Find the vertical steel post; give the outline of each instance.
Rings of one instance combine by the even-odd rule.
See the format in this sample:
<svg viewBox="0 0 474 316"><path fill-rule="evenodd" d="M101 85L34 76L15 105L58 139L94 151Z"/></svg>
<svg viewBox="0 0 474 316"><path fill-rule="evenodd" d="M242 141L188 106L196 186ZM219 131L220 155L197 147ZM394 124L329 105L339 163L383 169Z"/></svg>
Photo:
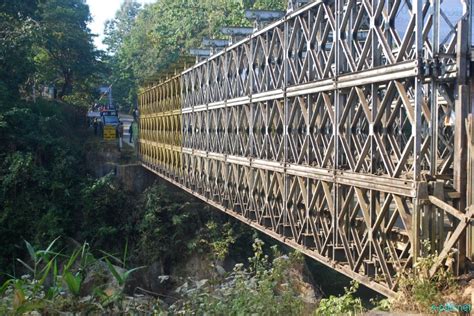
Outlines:
<svg viewBox="0 0 474 316"><path fill-rule="evenodd" d="M468 146L469 150L468 154L467 167L468 176L466 188L467 193L466 202L467 206L473 205L474 201L474 131L473 121L474 105L474 83L472 79L469 79L468 83L469 87L470 97L468 100L470 101L469 110L469 114L466 125L467 132L469 136L468 139L469 141ZM472 0L465 0L468 6L466 12L469 16L468 21L468 39L469 47L473 46L473 25L474 4ZM474 261L474 224L472 223L468 226L467 233L468 237L467 254L471 261Z"/></svg>
<svg viewBox="0 0 474 316"><path fill-rule="evenodd" d="M378 84L373 82L370 86L371 102L371 116L368 120L369 124L369 133L371 148L371 154L370 173L375 175L377 171L378 157L377 144L375 140L374 122L377 116L378 108ZM376 20L380 17L375 16L378 4L378 0L372 0L372 12L370 12L370 26L374 33L371 44L371 49L372 69L381 65L381 51L378 49L379 43L375 34L375 29L377 26L378 21ZM372 227L375 222L377 212L376 210L377 206L375 202L376 198L376 190L369 190L369 218L370 222L367 225L369 241L372 241L373 235ZM373 252L372 243L369 243L369 258L372 258Z"/></svg>
<svg viewBox="0 0 474 316"><path fill-rule="evenodd" d="M438 88L439 84L435 78L432 79L430 87L431 91L430 97L431 117L430 131L431 129L431 145L430 168L430 172L432 176L437 175L438 153ZM440 0L432 0L432 15L433 19L432 40L432 47L433 61L436 62L438 61L439 49L439 28L440 6ZM433 74L433 78L438 75L436 69ZM435 65L435 69L438 67Z"/></svg>
<svg viewBox="0 0 474 316"><path fill-rule="evenodd" d="M423 84L421 74L422 76L423 60L423 14L422 12L423 0L415 0L413 4L414 8L415 20L415 58L418 64L418 73L415 79L414 93L415 121L412 127L412 137L414 137L414 146L413 177L416 185L417 195L414 199L413 208L413 232L412 230L413 238L413 257L414 263L420 252L420 213L422 208L421 195L421 189L419 184L421 169L421 157L420 153L421 145L421 106L423 101L422 88Z"/></svg>
<svg viewBox="0 0 474 316"><path fill-rule="evenodd" d="M282 200L283 200L282 210L283 214L283 234L285 234L285 226L288 225L287 219L290 215L288 211L288 205L289 185L287 177L288 146L288 107L287 88L289 84L289 26L290 22L285 18L284 29L284 39L283 48L284 54L283 59L284 67L283 100L284 104L283 131L284 150L283 165L284 169L283 178L284 187Z"/></svg>
<svg viewBox="0 0 474 316"><path fill-rule="evenodd" d="M341 42L341 32L343 32L341 25L341 18L344 7L344 0L335 0L335 27L334 44L335 54L334 95L334 111L335 119L334 117L333 135L335 144L334 149L334 154L333 177L336 178L338 170L341 164L339 149L340 151L339 130L339 126L341 113L342 99L341 93L338 87L338 78L343 70L342 66L344 57L340 48ZM335 252L334 247L338 245L339 241L337 229L340 209L342 205L341 186L333 182L333 202L334 208L332 216L333 238L333 251L332 258L335 258Z"/></svg>
<svg viewBox="0 0 474 316"><path fill-rule="evenodd" d="M461 195L457 206L459 210L464 211L466 207L467 173L466 175L467 163L467 152L468 148L466 130L466 120L470 107L470 101L468 79L468 59L469 47L468 43L469 27L467 18L462 18L457 25L457 49L456 62L458 70L457 77L457 97L455 101L455 128L454 151L454 187ZM459 263L462 271L464 267L464 262L466 255L466 235L464 231L459 241Z"/></svg>
<svg viewBox="0 0 474 316"><path fill-rule="evenodd" d="M430 176L436 176L438 167L438 140L439 136L438 123L439 118L438 117L439 108L438 103L438 93L439 85L437 79L439 75L438 71L439 45L439 29L440 7L440 0L431 0L431 13L433 22L431 39L432 47L432 60L433 64L432 73L432 78L431 83L426 85L430 90L429 98L431 114L429 127L430 129ZM431 225L429 236L431 243L431 249L440 252L442 246L441 237L443 234L444 227L443 218L443 211L440 210L433 205L431 205L424 208L429 214L429 221Z"/></svg>

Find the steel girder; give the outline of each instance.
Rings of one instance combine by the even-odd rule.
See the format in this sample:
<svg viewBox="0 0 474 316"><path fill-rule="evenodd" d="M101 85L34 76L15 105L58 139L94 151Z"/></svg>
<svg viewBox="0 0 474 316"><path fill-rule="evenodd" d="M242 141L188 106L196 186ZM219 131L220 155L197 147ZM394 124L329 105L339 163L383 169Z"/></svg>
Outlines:
<svg viewBox="0 0 474 316"><path fill-rule="evenodd" d="M464 120L469 111L469 92L466 65L467 60L469 17L467 13L445 14L450 8L436 0L331 0L313 2L190 68L178 76L140 94L140 152L143 165L159 175L225 212L386 295L392 295L397 287L397 274L411 267L415 258L427 254L421 245L425 239L441 255L432 272L442 265L449 265L456 270L462 266L466 250L463 239L473 212L465 206L466 185L462 175L466 170L461 151ZM457 260L454 265L447 257L453 250Z"/></svg>

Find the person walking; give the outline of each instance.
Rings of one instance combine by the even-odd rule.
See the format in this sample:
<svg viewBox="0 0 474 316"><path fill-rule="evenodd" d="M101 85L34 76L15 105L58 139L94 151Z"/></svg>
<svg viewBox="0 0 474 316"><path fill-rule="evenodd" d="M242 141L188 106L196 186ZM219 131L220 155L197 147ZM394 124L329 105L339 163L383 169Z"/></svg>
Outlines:
<svg viewBox="0 0 474 316"><path fill-rule="evenodd" d="M132 113L133 115L133 120L136 121L138 120L138 109L136 108L135 107Z"/></svg>
<svg viewBox="0 0 474 316"><path fill-rule="evenodd" d="M137 157L138 159L139 157L139 145L140 145L138 140L139 134L139 126L137 121L134 121L131 126L132 130L132 133L130 133L134 136L132 138L134 145L134 150Z"/></svg>
<svg viewBox="0 0 474 316"><path fill-rule="evenodd" d="M135 144L137 143L138 135L138 123L139 122L135 121L133 123L132 121L131 127L132 131L131 134L132 136L133 134L132 139Z"/></svg>
<svg viewBox="0 0 474 316"><path fill-rule="evenodd" d="M119 151L121 151L123 146L123 133L124 131L123 124L124 123L120 122L119 123L117 126L117 132L119 148Z"/></svg>
<svg viewBox="0 0 474 316"><path fill-rule="evenodd" d="M94 117L93 122L94 135L97 136L98 126L98 121L96 117L95 119Z"/></svg>
<svg viewBox="0 0 474 316"><path fill-rule="evenodd" d="M129 139L129 143L131 143L132 145L133 141L133 129L132 124L133 126L133 122L132 122L129 127L129 137L130 135Z"/></svg>

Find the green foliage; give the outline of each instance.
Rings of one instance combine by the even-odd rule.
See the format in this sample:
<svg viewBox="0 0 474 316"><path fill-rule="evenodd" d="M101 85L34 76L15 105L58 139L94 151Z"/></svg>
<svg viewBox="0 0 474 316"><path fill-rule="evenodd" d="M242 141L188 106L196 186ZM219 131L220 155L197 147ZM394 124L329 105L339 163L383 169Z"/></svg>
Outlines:
<svg viewBox="0 0 474 316"><path fill-rule="evenodd" d="M2 244L0 251L0 271L7 271L7 264L11 265L15 257L21 257L21 244L23 239L31 240L33 244L44 243L58 236L67 234L72 235L75 229L72 224L77 206L71 197L79 194L80 180L76 174L83 174L81 147L74 132L77 124L75 109L64 104L42 101L35 103L18 102L3 113L0 128L0 206L2 210L0 217L0 237Z"/></svg>
<svg viewBox="0 0 474 316"><path fill-rule="evenodd" d="M148 188L143 196L142 205L143 211L142 220L139 226L139 235L138 248L145 262L154 262L158 260L170 261L174 262L190 250L194 250L197 244L194 241L200 228L204 226L200 215L199 208L195 202L188 202L189 198L185 195L181 193L174 192L163 186L158 185Z"/></svg>
<svg viewBox="0 0 474 316"><path fill-rule="evenodd" d="M109 55L105 60L110 70L110 75L112 79L114 99L115 105L119 107L122 111L128 112L136 102L136 78L130 66L124 58L122 48L125 42L129 37L140 9L140 4L133 0L124 2L116 13L114 19L107 21L104 30L105 37L103 42L107 45L107 51Z"/></svg>
<svg viewBox="0 0 474 316"><path fill-rule="evenodd" d="M251 25L250 21L245 18L244 13L245 7L240 3L235 1L221 0L214 1L206 0L203 3L203 7L208 17L208 25L205 26L202 36L211 37L223 37L219 30L223 26L249 26Z"/></svg>
<svg viewBox="0 0 474 316"><path fill-rule="evenodd" d="M30 13L24 6L17 12L13 12L15 7L15 1L2 2L2 7L0 11L0 46L0 109L4 106L6 102L16 99L19 92L20 87L26 83L34 69L33 63L31 57L31 45L37 39L36 34L38 27L34 20L25 14Z"/></svg>
<svg viewBox="0 0 474 316"><path fill-rule="evenodd" d="M158 71L165 69L168 65L177 60L181 51L198 44L203 34L200 34L206 25L206 12L201 2L179 1L160 1L148 6L138 14L134 26L131 30L129 35L124 39L124 43L119 51L120 63L124 68L130 66L137 79L142 80L154 75Z"/></svg>
<svg viewBox="0 0 474 316"><path fill-rule="evenodd" d="M189 315L197 311L204 315L302 315L304 305L297 293L291 279L287 277L287 272L293 265L301 262L302 257L293 253L289 258L280 256L272 261L263 253L263 241L256 239L253 246L254 256L249 258L250 268L246 269L242 264L237 264L230 276L226 278L227 282L216 285L209 283L192 288L185 286L181 287L180 291L185 298L171 306L169 311L173 314L182 314Z"/></svg>
<svg viewBox="0 0 474 316"><path fill-rule="evenodd" d="M285 11L288 5L288 1L286 0L256 0L253 6L253 9L263 10L267 10L271 8L273 10L278 10Z"/></svg>
<svg viewBox="0 0 474 316"><path fill-rule="evenodd" d="M210 237L208 240L210 241L211 253L219 260L224 260L227 256L229 252L229 247L236 242L236 237L232 225L228 222L223 225L220 225L211 219L210 221L206 223L206 229L208 230Z"/></svg>
<svg viewBox="0 0 474 316"><path fill-rule="evenodd" d="M144 266L138 267L128 270L127 270L122 273L114 267L110 261L106 258L103 260L105 260L109 269L109 270L115 278L120 286L126 285L125 284L126 280L128 279L131 274L132 273L139 270L144 268Z"/></svg>
<svg viewBox="0 0 474 316"><path fill-rule="evenodd" d="M27 254L23 251L22 240L29 240L34 245L42 244L59 236L67 236L82 241L86 240L95 248L105 249L112 252L120 251L127 239L134 241L133 236L137 236L137 224L139 213L135 211L136 206L132 194L123 191L111 176L98 179L91 179L87 176L81 126L84 114L73 107L62 103L39 101L37 103L19 102L4 113L0 120L0 210L0 239L2 243L0 250L0 272L13 273L15 265L15 258L22 258Z"/></svg>
<svg viewBox="0 0 474 316"><path fill-rule="evenodd" d="M70 272L66 272L63 277L64 280L68 287L68 290L75 296L79 296L82 279L80 275L74 275Z"/></svg>
<svg viewBox="0 0 474 316"><path fill-rule="evenodd" d="M424 312L429 311L432 305L440 305L446 303L446 297L460 304L464 303L465 299L460 295L460 291L454 277L451 272L444 268L440 268L434 275L430 275L429 270L434 264L438 255L436 251L432 251L430 243L427 239L422 242L422 255L417 258L412 270L409 270L399 275L399 285L398 296L391 303L394 310L403 310Z"/></svg>
<svg viewBox="0 0 474 316"><path fill-rule="evenodd" d="M78 237L81 240L86 240L90 242L94 248L109 249L114 249L114 245L124 245L128 237L135 233L136 229L134 221L136 218L130 215L135 208L133 200L129 198L130 193L124 191L121 187L115 180L112 174L101 178L88 180L84 183L79 195L79 199L81 211L79 221L81 228Z"/></svg>
<svg viewBox="0 0 474 316"><path fill-rule="evenodd" d="M107 45L107 51L112 55L118 53L125 40L129 35L132 29L136 16L137 16L141 6L137 1L133 0L131 1L126 1L122 4L120 8L115 14L114 19L106 21L104 33L105 37L103 42Z"/></svg>
<svg viewBox="0 0 474 316"><path fill-rule="evenodd" d="M93 74L96 66L96 55L92 41L92 36L86 24L91 20L88 5L82 0L46 0L39 3L39 17L41 28L41 42L34 47L37 52L35 59L35 63L38 70L38 79L42 82L52 82L61 86L59 93L59 98L72 93L73 84L77 80L85 80Z"/></svg>
<svg viewBox="0 0 474 316"><path fill-rule="evenodd" d="M88 27L89 13L87 5L81 0L55 1L26 0L22 1L1 1L0 6L0 91L0 208L0 237L2 244L0 251L0 272L12 272L16 264L14 258L25 257L21 245L23 239L30 240L34 246L61 235L74 235L76 230L74 226L75 215L79 213L73 197L79 195L82 179L76 174L84 174L81 146L76 133L84 114L76 108L63 103L44 101L38 98L36 103L27 102L20 99L31 99L34 90L42 83L54 82L58 84L68 76L68 94L73 87L89 86L93 67L96 63Z"/></svg>
<svg viewBox="0 0 474 316"><path fill-rule="evenodd" d="M22 314L28 312L36 311L46 314L57 314L61 312L104 312L105 308L121 313L123 307L121 303L123 296L122 290L110 295L101 290L102 284L98 284L97 288L92 291L92 295L81 297L83 282L90 273L94 273L90 268L102 259L95 259L87 242L76 248L69 254L61 253L54 250L57 238L44 250L36 250L29 242L25 242L30 256L31 265L21 261L32 274L27 274L19 278L10 278L0 286L0 314ZM108 269L112 275L120 280L119 285L121 289L129 275L142 267L131 269L122 273L106 259Z"/></svg>
<svg viewBox="0 0 474 316"><path fill-rule="evenodd" d="M103 252L106 256L103 260L106 262L108 270L112 275L116 281L119 286L120 290L112 293L107 293L98 288L97 293L100 293L103 298L100 305L110 307L119 306L123 305L124 294L125 284L133 272L143 269L145 266L136 267L128 270L126 268L125 262L126 262L128 247L128 243L127 241L125 248L123 256L124 259L122 260L110 254ZM113 259L115 262L121 266L121 269L112 264L109 259Z"/></svg>
<svg viewBox="0 0 474 316"><path fill-rule="evenodd" d="M304 304L297 292L289 271L302 263L302 256L296 253L282 257L275 249L273 256L277 258L271 261L263 252L263 241L255 240L253 257L249 258L251 267L247 269L238 263L231 274L218 282L199 281L196 286L191 286L187 283L180 287L178 291L182 296L169 307L162 301L151 298L132 299L125 296L122 290L111 292L104 288L105 284L97 284L90 294L83 294L83 283L94 270L90 268L105 260L108 271L118 281L120 290L130 274L142 267L122 271L111 263L110 258L123 264L123 262L110 254L105 259L95 259L87 242L77 247L71 253L55 251L55 240L44 250L36 250L27 243L27 247L34 262L43 271L47 271L49 282L39 284L38 280L30 275L25 275L20 278L11 278L0 286L0 314L20 314L34 311L44 314L76 313L125 314L162 313L166 314L241 315L255 314L260 315L304 315ZM54 262L50 269L45 267L49 266L49 262ZM39 258L46 258L41 263Z"/></svg>
<svg viewBox="0 0 474 316"><path fill-rule="evenodd" d="M332 295L328 298L322 299L318 307L315 312L315 315L339 315L343 314L350 315L354 315L362 313L364 309L360 298L356 298L353 294L358 290L359 284L353 280L350 287L345 289L345 293L342 295L337 297Z"/></svg>
<svg viewBox="0 0 474 316"><path fill-rule="evenodd" d="M138 225L138 234L137 251L145 264L160 261L169 265L182 261L183 256L199 253L210 254L213 259L222 260L228 256L231 246L235 253L240 253L245 255L246 251L242 245L246 245L248 240L251 240L251 230L244 227L236 221L229 222L229 219L221 214L212 211L210 207L206 206L184 193L180 192L170 186L156 185L145 190L140 202L140 215L142 219Z"/></svg>
<svg viewBox="0 0 474 316"><path fill-rule="evenodd" d="M32 80L32 75L35 70L32 58L33 54L31 49L34 43L38 41L38 37L39 25L37 21L37 0L26 0L24 1L2 1L0 4L0 101L0 109L9 102L17 99L21 89L30 91Z"/></svg>
<svg viewBox="0 0 474 316"><path fill-rule="evenodd" d="M92 42L92 35L86 24L90 21L89 9L83 0L28 0L24 1L3 1L0 5L0 66L0 108L13 100L17 100L21 97L31 99L35 89L37 93L43 86L53 85L60 87L59 98L80 90L84 91L84 84L88 89L94 80L97 87L98 75L104 69L99 69L98 53L94 49Z"/></svg>
<svg viewBox="0 0 474 316"><path fill-rule="evenodd" d="M22 260L17 258L17 259L27 270L31 274L23 276L21 279L8 279L0 288L0 311L6 312L13 311L18 314L38 309L46 304L41 299L46 296L43 290L45 282L52 272L56 275L57 267L56 259L58 254L53 251L53 247L57 240L56 238L45 250L36 250L27 240L25 242L31 264L29 264Z"/></svg>
<svg viewBox="0 0 474 316"><path fill-rule="evenodd" d="M107 22L105 32L106 36L104 41L109 47L109 54L108 63L112 71L112 76L117 94L115 98L120 104L122 108L127 108L132 104L136 104L136 94L140 84L160 72L165 70L178 59L180 55L187 54L189 48L201 46L202 37L223 37L219 30L223 26L250 26L251 24L244 16L244 9L254 8L259 9L286 9L286 1L282 0L237 1L233 0L205 0L197 1L182 0L178 1L158 1L139 10L139 5L134 1L126 1L116 14L114 19Z"/></svg>
<svg viewBox="0 0 474 316"><path fill-rule="evenodd" d="M392 304L390 299L384 298L386 299L378 299L380 300L374 299L370 299L370 303L374 306L373 310L382 311L390 311L392 307Z"/></svg>

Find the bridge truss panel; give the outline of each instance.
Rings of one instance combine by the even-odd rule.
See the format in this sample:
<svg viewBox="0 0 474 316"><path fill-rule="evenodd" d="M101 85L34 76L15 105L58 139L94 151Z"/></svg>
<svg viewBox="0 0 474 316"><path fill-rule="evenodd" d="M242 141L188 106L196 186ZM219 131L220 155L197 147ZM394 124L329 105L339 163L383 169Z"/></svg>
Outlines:
<svg viewBox="0 0 474 316"><path fill-rule="evenodd" d="M462 203L466 188L459 172L467 167L459 163L462 126L469 108L466 81L467 39L462 38L469 28L469 17L458 2L460 12L448 14L447 2L421 0L332 0L313 2L204 61L186 70L179 76L144 92L141 96L140 140L143 165L207 202L347 275L387 295L392 295L397 287L396 274L411 267L416 257L428 254L421 244L425 240L441 255L432 272L440 265L449 263L448 252L454 249L459 268L466 251L461 240L472 212Z"/></svg>
<svg viewBox="0 0 474 316"><path fill-rule="evenodd" d="M139 145L140 155L144 163L155 165L160 173L172 179L179 179L182 175L182 159L181 150L183 141L182 132L181 95L181 81L180 76L176 76L159 85L149 88L142 92L139 98L140 109L139 126Z"/></svg>

